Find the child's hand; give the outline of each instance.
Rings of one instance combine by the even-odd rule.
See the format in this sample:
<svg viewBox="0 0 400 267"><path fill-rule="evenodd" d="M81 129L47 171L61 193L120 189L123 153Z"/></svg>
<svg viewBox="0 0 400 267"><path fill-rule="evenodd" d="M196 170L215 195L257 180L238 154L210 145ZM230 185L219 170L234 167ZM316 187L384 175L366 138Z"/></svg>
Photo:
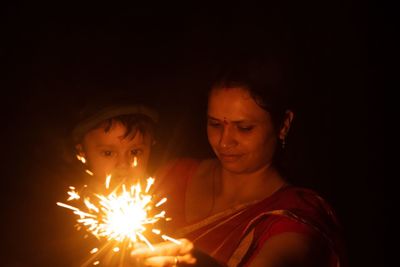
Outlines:
<svg viewBox="0 0 400 267"><path fill-rule="evenodd" d="M193 243L186 239L178 239L182 243L177 244L170 242L164 242L154 245L154 251L147 247L141 247L136 249L131 252L131 257L141 261L146 266L158 267L165 266L177 266L179 263L187 265L193 265L196 263L196 259L193 255Z"/></svg>

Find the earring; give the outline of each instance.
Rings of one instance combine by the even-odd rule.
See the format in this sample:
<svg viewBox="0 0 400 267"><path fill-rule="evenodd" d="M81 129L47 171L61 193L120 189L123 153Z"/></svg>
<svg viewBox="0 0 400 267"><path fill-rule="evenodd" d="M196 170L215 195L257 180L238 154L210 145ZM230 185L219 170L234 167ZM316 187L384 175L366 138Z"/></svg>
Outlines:
<svg viewBox="0 0 400 267"><path fill-rule="evenodd" d="M287 139L283 138L281 144L282 149L285 149L286 144L286 140Z"/></svg>

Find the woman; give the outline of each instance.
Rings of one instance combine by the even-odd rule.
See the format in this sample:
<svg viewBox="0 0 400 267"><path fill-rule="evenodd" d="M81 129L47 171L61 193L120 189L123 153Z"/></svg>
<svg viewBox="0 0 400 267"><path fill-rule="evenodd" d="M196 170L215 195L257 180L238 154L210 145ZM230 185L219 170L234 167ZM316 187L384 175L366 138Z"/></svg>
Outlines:
<svg viewBox="0 0 400 267"><path fill-rule="evenodd" d="M227 72L213 85L208 97L207 124L208 140L218 159L198 162L193 160L179 160L170 164L159 173L158 178L162 180L160 187L169 197L169 208L167 212L173 219L170 225L175 231L175 237L181 237L182 244L167 243L159 244L154 251L144 248L131 252L134 257L144 258L146 266L174 266L178 265L219 266L340 266L342 262L337 220L328 204L317 194L311 190L291 185L280 171L278 162L295 115L286 104L283 88L268 75L272 70L258 65L246 66Z"/></svg>

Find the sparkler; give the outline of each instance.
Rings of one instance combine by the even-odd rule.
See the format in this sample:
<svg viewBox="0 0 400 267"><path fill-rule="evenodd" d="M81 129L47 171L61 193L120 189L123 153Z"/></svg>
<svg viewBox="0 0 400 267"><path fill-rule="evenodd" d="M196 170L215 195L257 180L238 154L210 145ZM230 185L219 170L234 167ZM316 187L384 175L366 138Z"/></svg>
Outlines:
<svg viewBox="0 0 400 267"><path fill-rule="evenodd" d="M133 248L140 243L147 245L150 249L154 249L152 244L146 236L150 232L161 237L163 240L167 240L175 243L180 244L178 240L161 233L161 230L153 228L158 221L162 219L167 219L165 210L155 211L167 201L165 197L157 202L149 192L156 179L149 177L144 191L139 182L127 188L124 183L119 190L115 189L110 193L105 195L94 193L90 196L83 197L77 192L75 187L69 187L67 202L76 201L83 202L84 210L62 202L57 202L58 206L71 210L79 217L77 220L78 224L85 227L87 231L99 239L104 239L117 245L111 250L118 253L121 246ZM111 175L107 175L104 188L109 189L111 179ZM94 247L89 253L96 255L100 250ZM97 265L101 262L97 260L91 264Z"/></svg>

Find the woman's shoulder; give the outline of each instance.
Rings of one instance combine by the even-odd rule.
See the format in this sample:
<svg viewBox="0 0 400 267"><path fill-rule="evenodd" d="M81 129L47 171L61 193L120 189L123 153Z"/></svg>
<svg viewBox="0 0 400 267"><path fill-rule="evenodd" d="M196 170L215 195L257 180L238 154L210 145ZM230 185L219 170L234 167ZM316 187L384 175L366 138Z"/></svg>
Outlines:
<svg viewBox="0 0 400 267"><path fill-rule="evenodd" d="M274 194L274 196L279 203L286 205L293 206L294 209L297 205L316 206L323 204L328 204L326 200L321 196L321 194L314 190L309 188L302 187L290 185L287 185Z"/></svg>
<svg viewBox="0 0 400 267"><path fill-rule="evenodd" d="M269 202L264 202L264 208L266 208L270 211L276 211L276 214L282 213L286 217L290 217L302 221L311 221L320 224L329 224L338 226L339 224L336 214L331 206L319 193L312 189L294 186L289 185L278 191Z"/></svg>
<svg viewBox="0 0 400 267"><path fill-rule="evenodd" d="M259 234L259 242L262 244L271 237L282 233L293 232L301 234L310 237L314 240L325 242L317 244L327 244L332 250L332 260L336 262L337 253L342 253L341 250L342 239L341 226L337 219L335 213L328 202L316 191L308 188L293 186L289 185L276 192L270 200L266 199L259 207L257 219Z"/></svg>

